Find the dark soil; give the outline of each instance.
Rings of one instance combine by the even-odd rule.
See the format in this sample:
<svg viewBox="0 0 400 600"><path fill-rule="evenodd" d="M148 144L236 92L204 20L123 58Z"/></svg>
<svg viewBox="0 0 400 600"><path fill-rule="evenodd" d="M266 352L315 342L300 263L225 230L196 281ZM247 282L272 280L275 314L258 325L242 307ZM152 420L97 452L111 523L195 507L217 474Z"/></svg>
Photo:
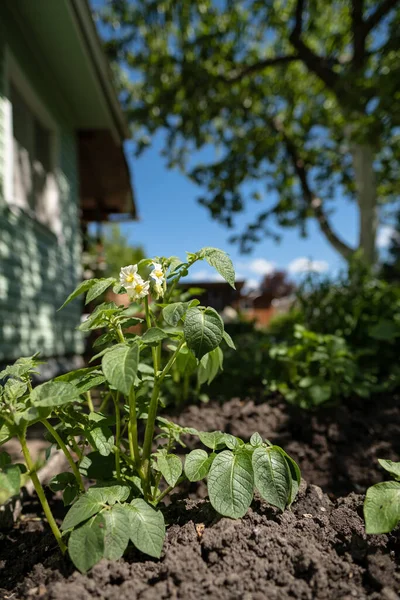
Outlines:
<svg viewBox="0 0 400 600"><path fill-rule="evenodd" d="M45 531L41 522L27 522L2 541L0 549L0 599L90 600L217 599L225 600L346 599L397 600L400 589L400 531L387 535L365 537L362 517L362 497L354 494L333 504L319 487L303 485L293 511L282 514L256 499L243 520L234 521L216 516L207 501L198 500L176 503L166 511L166 519L179 522L169 527L162 557L159 561L147 560L133 549L124 560L113 562L103 560L86 575L74 571L68 560L61 557L49 532Z"/></svg>
<svg viewBox="0 0 400 600"><path fill-rule="evenodd" d="M383 458L400 461L400 395L385 396L378 396L368 400L357 399L346 405L334 408L322 409L315 413L302 411L278 398L262 403L256 403L252 400L243 401L234 399L221 405L215 403L199 406L191 406L176 420L183 425L194 427L202 431L221 430L240 437L247 441L256 430L265 438L281 446L298 462L305 480L321 487L323 491L335 497L343 496L353 492L364 493L369 486L385 479L385 472L380 468L377 458Z"/></svg>
<svg viewBox="0 0 400 600"><path fill-rule="evenodd" d="M378 457L400 460L400 430L399 397L382 397L368 402L356 401L351 409L344 407L327 409L314 414L299 411L278 399L263 404L235 399L222 405L214 404L189 407L179 419L182 424L204 430L222 429L247 440L254 431L283 446L300 464L304 479L320 486L303 484L292 510L282 514L256 498L245 518L237 521L218 517L206 500L199 500L206 488L194 484L190 491L193 499L185 502L176 495L165 514L169 527L162 557L159 561L148 559L132 548L124 559L116 562L102 561L86 575L76 572L68 559L61 556L51 534L40 519L29 518L41 513L37 506L25 507L26 518L11 532L0 535L0 600L93 600L213 599L222 600L349 599L400 600L400 526L390 535L366 536L362 516L363 497L353 491L364 492L368 486L383 479L384 475L377 462ZM56 514L61 517L58 504Z"/></svg>

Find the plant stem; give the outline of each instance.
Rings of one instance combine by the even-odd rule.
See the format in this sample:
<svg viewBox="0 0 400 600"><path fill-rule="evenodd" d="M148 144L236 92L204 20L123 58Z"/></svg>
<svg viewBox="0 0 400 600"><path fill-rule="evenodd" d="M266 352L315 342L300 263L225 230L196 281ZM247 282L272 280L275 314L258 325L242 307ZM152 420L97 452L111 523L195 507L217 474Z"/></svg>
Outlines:
<svg viewBox="0 0 400 600"><path fill-rule="evenodd" d="M50 527L63 554L66 552L67 548L62 539L61 533L56 523L52 513L43 489L35 470L34 464L32 459L26 442L25 431L19 437L19 439L26 464L30 474L31 479L35 489Z"/></svg>
<svg viewBox="0 0 400 600"><path fill-rule="evenodd" d="M43 419L42 422L55 440L60 448L63 452L70 466L79 486L80 490L84 492L85 490L81 475L76 464L73 459L67 447L62 439L54 427L49 423L47 419Z"/></svg>
<svg viewBox="0 0 400 600"><path fill-rule="evenodd" d="M109 400L111 396L111 393L107 393L101 403L100 408L99 406L99 411L100 413L104 412L104 411L107 406Z"/></svg>
<svg viewBox="0 0 400 600"><path fill-rule="evenodd" d="M145 433L145 437L143 447L143 472L146 482L146 494L150 495L150 460L155 424L157 413L159 395L161 383L172 367L181 348L184 343L184 340L182 340L169 360L159 377L155 377L154 386L149 406L148 415Z"/></svg>
<svg viewBox="0 0 400 600"><path fill-rule="evenodd" d="M155 377L157 376L159 368L158 353L157 348L151 347L153 363ZM149 306L148 298L147 295L144 299L145 309L145 317L147 328L150 329L152 325L151 324L151 320Z"/></svg>
<svg viewBox="0 0 400 600"><path fill-rule="evenodd" d="M121 419L119 403L119 392L117 392L116 396L112 395L115 410L116 418L116 424L115 447L115 463L116 469L117 479L120 479L121 474L120 463L120 447L121 425Z"/></svg>
<svg viewBox="0 0 400 600"><path fill-rule="evenodd" d="M183 481L187 478L186 477L185 475L182 475L177 481L175 485L173 486L169 486L162 492L160 494L155 501L155 504L157 504L167 495L176 487Z"/></svg>
<svg viewBox="0 0 400 600"><path fill-rule="evenodd" d="M131 457L135 459L135 462L138 469L140 468L140 456L138 444L137 422L136 407L136 398L135 393L134 386L132 385L129 396L129 416L128 431L129 445Z"/></svg>
<svg viewBox="0 0 400 600"><path fill-rule="evenodd" d="M120 343L125 343L126 340L125 339L122 330L121 325L117 325L117 326L115 329L116 332Z"/></svg>
<svg viewBox="0 0 400 600"><path fill-rule="evenodd" d="M90 412L94 412L94 406L92 400L90 391L87 391L86 394L87 401Z"/></svg>
<svg viewBox="0 0 400 600"><path fill-rule="evenodd" d="M76 441L72 436L70 439L74 451L77 455L80 462L83 458L83 454Z"/></svg>

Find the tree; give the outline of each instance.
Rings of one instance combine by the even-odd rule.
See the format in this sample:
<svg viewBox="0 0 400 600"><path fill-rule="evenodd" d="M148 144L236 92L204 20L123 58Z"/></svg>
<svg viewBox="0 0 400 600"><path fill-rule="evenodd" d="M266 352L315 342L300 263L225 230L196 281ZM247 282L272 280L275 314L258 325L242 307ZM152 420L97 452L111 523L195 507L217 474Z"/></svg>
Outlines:
<svg viewBox="0 0 400 600"><path fill-rule="evenodd" d="M261 283L260 289L263 299L267 301L267 305L270 306L273 300L287 297L294 293L296 288L295 284L288 279L288 275L286 271L278 270L264 276L264 277Z"/></svg>
<svg viewBox="0 0 400 600"><path fill-rule="evenodd" d="M110 58L118 65L122 97L132 124L138 152L144 149L158 130L166 130L164 154L170 167L179 167L206 191L199 200L213 217L230 227L251 196L263 205L258 218L239 235L233 237L245 252L264 235L277 236L277 226L296 227L306 236L308 219L315 219L323 235L347 261L360 249L367 263L376 259L375 245L379 206L398 199L400 186L400 99L399 0L249 0L238 2L231 0L113 0L104 11L103 20L109 27L106 46ZM332 225L331 220L338 197L357 203L359 215L359 239L357 247L350 247ZM197 152L212 147L219 151L213 161L192 166Z"/></svg>

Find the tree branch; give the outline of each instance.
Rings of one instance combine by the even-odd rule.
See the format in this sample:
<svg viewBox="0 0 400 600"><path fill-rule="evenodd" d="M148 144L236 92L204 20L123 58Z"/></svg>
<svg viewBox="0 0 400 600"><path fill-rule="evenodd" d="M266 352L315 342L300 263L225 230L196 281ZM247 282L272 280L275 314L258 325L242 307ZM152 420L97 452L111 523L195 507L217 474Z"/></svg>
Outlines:
<svg viewBox="0 0 400 600"><path fill-rule="evenodd" d="M363 15L364 5L364 0L352 0L352 19L353 49L353 55L352 62L354 69L358 70L363 65L365 58L365 39Z"/></svg>
<svg viewBox="0 0 400 600"><path fill-rule="evenodd" d="M383 0L376 10L369 16L364 23L364 27L365 37L373 28L378 25L381 20L399 3L399 0Z"/></svg>
<svg viewBox="0 0 400 600"><path fill-rule="evenodd" d="M305 202L311 208L318 223L321 231L334 248L348 261L349 261L355 251L341 239L337 235L332 229L323 208L321 199L313 193L309 184L307 171L304 163L294 143L286 133L281 123L277 119L273 119L272 125L275 130L282 135L286 148L287 152L292 163L296 174L299 180Z"/></svg>
<svg viewBox="0 0 400 600"><path fill-rule="evenodd" d="M311 71L317 75L331 91L336 91L336 86L339 78L337 74L329 68L327 59L316 54L302 41L301 37L303 29L303 16L305 5L305 0L298 0L296 5L295 16L295 25L289 37L289 40L297 51L299 57Z"/></svg>
<svg viewBox="0 0 400 600"><path fill-rule="evenodd" d="M290 63L301 59L296 53L292 55L282 56L277 56L272 58L268 58L260 61L251 65L245 66L240 70L236 69L237 70L231 72L226 79L230 82L235 82L240 80L244 77L253 73L259 72L268 67L277 65Z"/></svg>

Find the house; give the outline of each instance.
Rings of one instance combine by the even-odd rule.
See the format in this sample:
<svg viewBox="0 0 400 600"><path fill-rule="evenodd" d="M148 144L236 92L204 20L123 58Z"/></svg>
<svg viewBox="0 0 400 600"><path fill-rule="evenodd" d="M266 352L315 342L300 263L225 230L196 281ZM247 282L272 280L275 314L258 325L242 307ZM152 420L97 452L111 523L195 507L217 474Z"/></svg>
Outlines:
<svg viewBox="0 0 400 600"><path fill-rule="evenodd" d="M89 222L106 221L114 214L122 218L135 218L136 212L129 171L122 147L129 131L112 82L111 72L105 56L86 0L1 0L0 5L0 364L39 351L43 357L74 357L83 351L83 340L76 328L81 318L82 304L74 302L61 312L56 310L81 279L81 261L82 235Z"/></svg>
<svg viewBox="0 0 400 600"><path fill-rule="evenodd" d="M236 289L233 289L226 281L198 281L194 282L187 281L179 283L179 288L183 291L188 291L189 289L198 290L200 292L192 294L192 297L199 299L202 305L211 307L221 313L226 307L231 307L236 310L241 309L242 289L245 283L244 281L236 281L235 284Z"/></svg>

